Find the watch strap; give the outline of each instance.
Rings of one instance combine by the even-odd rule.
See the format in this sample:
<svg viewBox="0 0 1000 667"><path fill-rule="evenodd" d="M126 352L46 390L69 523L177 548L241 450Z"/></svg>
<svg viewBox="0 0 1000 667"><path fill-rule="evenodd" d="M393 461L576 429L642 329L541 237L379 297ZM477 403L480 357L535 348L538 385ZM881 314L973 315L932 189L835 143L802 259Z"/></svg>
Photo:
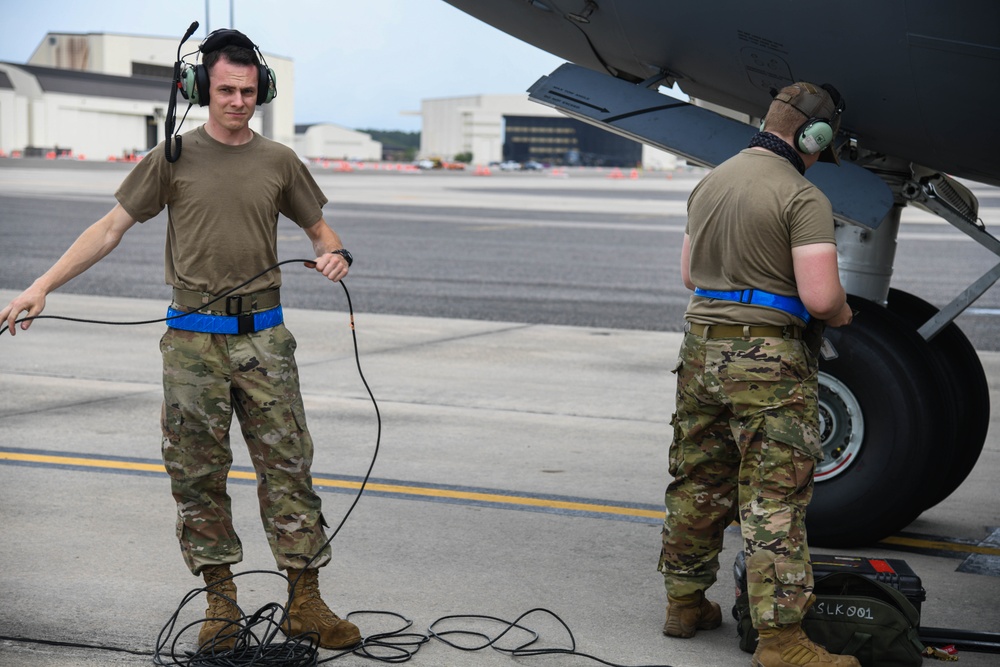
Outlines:
<svg viewBox="0 0 1000 667"><path fill-rule="evenodd" d="M342 248L336 250L330 251L330 254L336 254L342 256L346 261L349 268L353 262L353 256L347 249Z"/></svg>

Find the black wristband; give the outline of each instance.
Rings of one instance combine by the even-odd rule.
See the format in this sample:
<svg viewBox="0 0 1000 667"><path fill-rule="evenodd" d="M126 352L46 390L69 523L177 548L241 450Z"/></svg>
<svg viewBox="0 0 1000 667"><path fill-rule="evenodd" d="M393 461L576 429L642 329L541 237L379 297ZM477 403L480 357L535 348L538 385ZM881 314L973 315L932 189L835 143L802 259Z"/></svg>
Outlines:
<svg viewBox="0 0 1000 667"><path fill-rule="evenodd" d="M337 250L331 251L327 254L336 254L342 256L346 261L349 268L353 262L353 255L347 250L342 248Z"/></svg>

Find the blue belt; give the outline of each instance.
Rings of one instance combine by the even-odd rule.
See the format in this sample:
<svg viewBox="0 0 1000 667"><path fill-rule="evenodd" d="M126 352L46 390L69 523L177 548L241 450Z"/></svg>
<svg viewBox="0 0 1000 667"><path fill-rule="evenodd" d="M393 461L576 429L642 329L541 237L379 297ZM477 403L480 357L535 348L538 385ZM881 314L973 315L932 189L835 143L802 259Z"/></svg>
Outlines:
<svg viewBox="0 0 1000 667"><path fill-rule="evenodd" d="M280 305L274 308L253 314L239 315L217 315L194 312L187 313L173 308L168 308L168 316L167 323L168 327L188 331L217 334L242 334L258 332L275 326L283 322L282 309Z"/></svg>
<svg viewBox="0 0 1000 667"><path fill-rule="evenodd" d="M747 304L774 308L795 316L808 323L810 319L810 315L803 303L798 297L779 295L756 289L751 289L732 291L707 290L700 288L696 288L694 294L701 297L731 301Z"/></svg>

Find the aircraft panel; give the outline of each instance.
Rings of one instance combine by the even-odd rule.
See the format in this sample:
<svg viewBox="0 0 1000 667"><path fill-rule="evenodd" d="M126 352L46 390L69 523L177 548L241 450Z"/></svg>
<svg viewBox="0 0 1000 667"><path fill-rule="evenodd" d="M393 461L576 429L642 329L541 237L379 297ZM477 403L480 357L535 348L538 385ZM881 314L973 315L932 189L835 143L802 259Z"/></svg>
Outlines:
<svg viewBox="0 0 1000 667"><path fill-rule="evenodd" d="M835 7L812 5L790 12L788 2L776 0L747 3L740 0L719 0L714 2L623 0L495 0L485 3L474 0L446 0L450 4L527 42L584 67L636 83L663 71L688 95L756 117L763 115L770 101L769 90L799 79L836 85L848 103L841 127L856 139L861 150L892 156L958 176L1000 185L1000 169L994 155L1000 148L1000 133L982 124L1000 109L1000 104L1000 3L987 0L947 3L916 0L877 2L846 0Z"/></svg>

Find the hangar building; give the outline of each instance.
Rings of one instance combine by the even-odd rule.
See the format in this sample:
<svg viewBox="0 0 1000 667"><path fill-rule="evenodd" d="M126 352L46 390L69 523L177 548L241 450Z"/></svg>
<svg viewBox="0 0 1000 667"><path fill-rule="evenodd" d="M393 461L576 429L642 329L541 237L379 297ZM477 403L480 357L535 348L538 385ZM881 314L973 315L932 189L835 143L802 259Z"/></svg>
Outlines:
<svg viewBox="0 0 1000 667"><path fill-rule="evenodd" d="M102 159L150 149L165 137L164 127L179 39L96 33L82 34L48 33L26 64L0 63L0 150L9 155L19 151L27 155L53 152ZM294 143L293 63L290 59L264 53L268 65L274 70L279 95L270 103L259 108L250 124L256 131L291 147ZM193 105L181 130L186 132L207 120L207 109ZM178 95L177 121L178 125L189 103ZM195 40L189 40L184 50L191 50Z"/></svg>
<svg viewBox="0 0 1000 667"><path fill-rule="evenodd" d="M579 166L642 167L653 169L674 169L677 164L677 156L606 131L578 120L569 118L549 107L530 101L526 94L513 95L477 95L423 100L421 108L422 124L420 156L424 158L439 157L448 161L463 153L471 153L474 165L511 160L521 163L532 161L557 165Z"/></svg>
<svg viewBox="0 0 1000 667"><path fill-rule="evenodd" d="M382 144L372 139L370 135L331 123L296 124L294 149L299 156L312 160L323 159L377 161L382 160Z"/></svg>

